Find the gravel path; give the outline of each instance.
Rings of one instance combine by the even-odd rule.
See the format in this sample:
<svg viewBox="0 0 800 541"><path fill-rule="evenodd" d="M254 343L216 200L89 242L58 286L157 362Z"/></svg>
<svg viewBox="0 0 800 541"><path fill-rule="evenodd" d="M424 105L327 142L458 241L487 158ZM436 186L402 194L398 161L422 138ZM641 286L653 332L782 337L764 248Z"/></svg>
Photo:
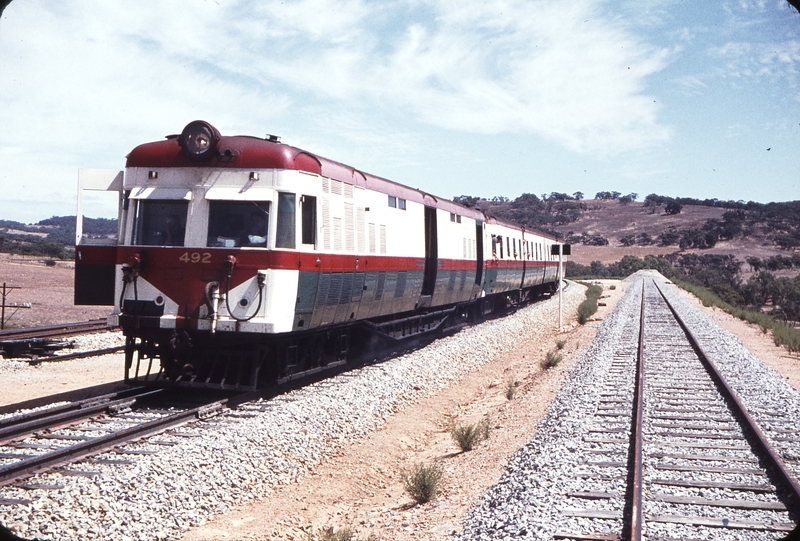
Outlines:
<svg viewBox="0 0 800 541"><path fill-rule="evenodd" d="M75 465L70 469L101 472L94 477L45 474L35 477L37 483L66 485L63 490L25 490L7 487L0 492L1 497L33 500L28 506L0 507L0 520L24 536L54 539L166 539L176 537L192 525L201 524L208 516L228 511L243 502L263 497L279 484L291 482L348 443L376 429L395 412L455 382L469 372L514 347L514 338L532 327L557 318L558 300L554 299L522 309L512 316L473 327L412 353L387 362L357 370L287 394L271 401L255 403L197 424L189 425L120 450L122 457L134 463L124 466L109 466L88 462ZM565 310L573 310L583 298L583 287L569 287L565 292ZM133 452L157 452L153 454L129 454Z"/></svg>

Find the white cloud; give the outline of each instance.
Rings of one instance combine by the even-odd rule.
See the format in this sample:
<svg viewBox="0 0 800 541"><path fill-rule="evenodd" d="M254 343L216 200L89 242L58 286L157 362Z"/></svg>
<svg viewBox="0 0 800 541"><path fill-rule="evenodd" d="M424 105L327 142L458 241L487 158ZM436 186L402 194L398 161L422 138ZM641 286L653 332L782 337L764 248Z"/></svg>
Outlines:
<svg viewBox="0 0 800 541"><path fill-rule="evenodd" d="M665 140L670 132L659 125L653 100L643 95L646 78L664 68L666 52L648 47L618 22L604 18L596 3L585 1L566 4L554 1L510 2L479 5L464 2L393 4L398 14L391 29L371 23L384 18L373 5L373 13L364 13L362 4L357 4L358 16L347 18L347 27L356 40L341 40L337 25L327 38L314 25L310 30L305 21L294 31L283 27L280 52L296 47L298 52L287 57L260 54L256 47L250 47L247 72L267 84L271 82L292 87L319 97L350 103L362 100L405 109L421 122L449 129L479 133L524 132L540 134L578 151L605 154L648 146ZM308 30L318 48L294 40ZM422 23L416 21L414 9L434 12ZM278 19L283 23L295 21L294 11ZM271 50L271 40L261 41L261 51Z"/></svg>
<svg viewBox="0 0 800 541"><path fill-rule="evenodd" d="M795 88L798 82L798 70L800 66L800 41L794 40L788 40L783 42L768 42L762 43L740 42L730 42L718 47L714 47L709 50L709 57L720 59L725 62L725 69L721 73L728 77L753 79L757 81L764 80L772 83L785 84Z"/></svg>
<svg viewBox="0 0 800 541"><path fill-rule="evenodd" d="M78 167L120 167L133 145L173 133L194 118L205 118L231 132L259 134L274 128L295 132L301 141L332 134L370 149L371 154L413 164L422 145L436 145L450 134L511 134L544 138L571 151L602 159L621 153L656 147L668 142L672 132L649 90L651 79L665 68L674 52L648 43L609 2L597 0L509 0L484 3L423 0L394 0L390 2L307 0L280 3L254 1L135 2L14 0L0 23L0 167L0 189L19 192L19 187L36 185L45 165L60 197L72 192ZM669 13L670 0L648 2L646 14L653 25ZM344 148L346 144L324 139L320 148ZM769 59L774 65L786 65L783 55ZM37 172L29 164L39 162Z"/></svg>

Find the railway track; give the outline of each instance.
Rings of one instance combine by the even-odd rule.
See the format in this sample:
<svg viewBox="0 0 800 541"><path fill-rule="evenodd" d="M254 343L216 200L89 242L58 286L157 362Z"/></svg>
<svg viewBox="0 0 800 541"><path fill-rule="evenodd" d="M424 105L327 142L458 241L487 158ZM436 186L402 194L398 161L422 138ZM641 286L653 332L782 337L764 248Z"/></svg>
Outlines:
<svg viewBox="0 0 800 541"><path fill-rule="evenodd" d="M224 398L170 412L161 407L151 408L143 404L147 401L156 400L175 388L138 387L116 393L106 394L9 417L0 421L0 487L14 483L28 476L73 462L90 455L98 454L127 442L153 434L197 418L204 418L227 406L230 399ZM288 391L321 379L326 375L334 375L366 364L361 361L334 367L325 374L314 372L281 383L280 390L272 389L241 394L232 402L237 404L273 393ZM57 358L73 358L97 352L86 352ZM142 421L128 423L129 417ZM386 355L398 354L387 350ZM110 348L109 353L120 348ZM41 358L30 362L42 362ZM33 450L43 450L39 454ZM90 324L81 327L90 328ZM54 360L49 357L43 360Z"/></svg>
<svg viewBox="0 0 800 541"><path fill-rule="evenodd" d="M119 455L130 454L122 446L126 443L159 433L169 428L211 416L226 407L240 404L256 397L251 393L220 397L218 392L214 398L198 399L181 394L173 395L175 389L162 388L156 389L137 388L12 416L0 420L0 486L17 483L34 474L70 464L85 457L113 450ZM111 464L121 461L104 457L100 462Z"/></svg>
<svg viewBox="0 0 800 541"><path fill-rule="evenodd" d="M6 330L0 331L0 342L8 340L26 340L36 338L54 338L103 331L108 328L106 321L102 320L94 320L31 328Z"/></svg>
<svg viewBox="0 0 800 541"><path fill-rule="evenodd" d="M62 338L73 336L94 334L110 330L103 319L84 322L70 323L61 325L0 331L0 358L11 358L17 360L25 360L32 364L38 364L44 362L55 362L96 356L119 352L125 349L122 345L92 349L79 348L79 350L68 353L61 353L62 349L74 347L74 341L67 341Z"/></svg>
<svg viewBox="0 0 800 541"><path fill-rule="evenodd" d="M758 419L769 418L761 427L714 364L698 338L680 318L654 281L644 280L639 325L631 321L615 347L612 363L590 428L584 436L584 464L580 473L589 489L570 493L570 506L562 511L561 527L553 538L574 540L779 539L795 528L800 520L800 484L795 480L799 466L797 449L800 436L797 425L783 415L759 410Z"/></svg>

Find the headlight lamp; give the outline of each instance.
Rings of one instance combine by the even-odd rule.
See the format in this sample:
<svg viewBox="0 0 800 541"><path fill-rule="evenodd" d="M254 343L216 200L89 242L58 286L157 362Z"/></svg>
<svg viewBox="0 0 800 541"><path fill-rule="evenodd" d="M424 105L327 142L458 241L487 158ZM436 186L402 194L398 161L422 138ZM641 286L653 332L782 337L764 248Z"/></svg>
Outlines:
<svg viewBox="0 0 800 541"><path fill-rule="evenodd" d="M212 156L220 139L220 134L213 126L204 121L197 120L190 123L184 128L179 138L179 144L182 149L188 153L190 157L200 159Z"/></svg>

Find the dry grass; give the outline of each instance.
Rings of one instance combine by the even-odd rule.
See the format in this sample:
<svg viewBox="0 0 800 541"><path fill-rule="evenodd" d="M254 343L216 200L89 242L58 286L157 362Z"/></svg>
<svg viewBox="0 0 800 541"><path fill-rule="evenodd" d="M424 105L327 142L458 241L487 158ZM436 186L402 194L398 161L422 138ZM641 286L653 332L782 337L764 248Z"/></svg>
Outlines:
<svg viewBox="0 0 800 541"><path fill-rule="evenodd" d="M401 480L405 491L410 496L418 503L425 503L437 497L442 492L442 485L443 471L438 465L434 464L427 465L422 463L418 463L409 471L403 472Z"/></svg>
<svg viewBox="0 0 800 541"><path fill-rule="evenodd" d="M457 444L461 450L465 452L473 449L482 441L488 438L489 432L489 419L485 418L478 423L474 424L460 424L456 423L452 424L449 430L452 438Z"/></svg>

